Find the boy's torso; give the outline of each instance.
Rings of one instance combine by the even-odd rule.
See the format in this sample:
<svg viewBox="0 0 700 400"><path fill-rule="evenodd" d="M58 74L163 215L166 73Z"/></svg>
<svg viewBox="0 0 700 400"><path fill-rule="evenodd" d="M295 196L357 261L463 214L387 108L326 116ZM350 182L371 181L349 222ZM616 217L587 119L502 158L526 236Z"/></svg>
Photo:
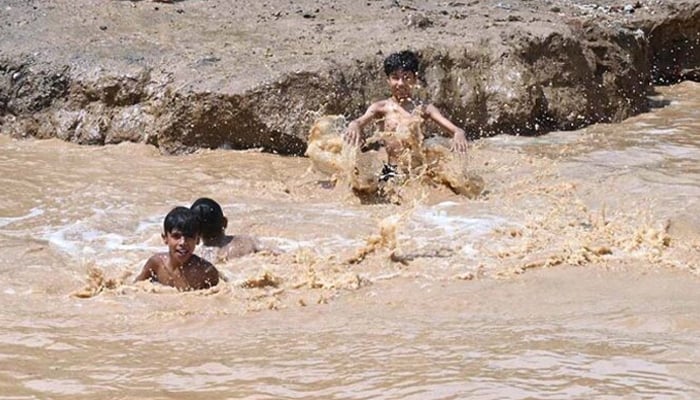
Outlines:
<svg viewBox="0 0 700 400"><path fill-rule="evenodd" d="M211 264L196 255L192 255L181 267L172 267L170 257L168 253L161 253L158 258L158 264L153 272L157 281L162 284L174 287L180 290L202 289L209 286L204 280L206 269L211 266L213 268Z"/></svg>
<svg viewBox="0 0 700 400"><path fill-rule="evenodd" d="M224 262L230 259L244 256L258 251L258 242L254 237L246 235L234 235L226 237L226 243L221 245L203 245L198 247L195 253L208 262L213 263Z"/></svg>
<svg viewBox="0 0 700 400"><path fill-rule="evenodd" d="M424 105L412 102L408 102L400 105L392 99L387 99L383 103L380 109L383 117L379 125L380 131L375 133L370 139L381 140L385 145L388 156L388 162L405 168L409 165L415 166L421 163L420 154L423 140L422 127L424 120Z"/></svg>
<svg viewBox="0 0 700 400"><path fill-rule="evenodd" d="M379 122L381 131L390 132L403 130L403 128L413 124L422 124L424 117L425 105L411 101L404 102L400 105L392 98L383 101L380 109L382 114L382 118Z"/></svg>

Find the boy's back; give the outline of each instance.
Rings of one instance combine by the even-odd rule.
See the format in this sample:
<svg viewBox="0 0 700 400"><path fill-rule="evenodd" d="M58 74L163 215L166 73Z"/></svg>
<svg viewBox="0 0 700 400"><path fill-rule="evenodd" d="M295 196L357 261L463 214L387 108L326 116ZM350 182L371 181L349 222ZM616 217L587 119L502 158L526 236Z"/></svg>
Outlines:
<svg viewBox="0 0 700 400"><path fill-rule="evenodd" d="M239 257L264 250L268 250L276 254L275 249L267 248L262 245L255 237L247 235L227 235L225 231L228 225L228 219L224 216L222 207L214 200L205 196L196 200L190 208L199 218L201 225L200 227L202 243L197 252L200 256L213 263L224 261L232 258Z"/></svg>
<svg viewBox="0 0 700 400"><path fill-rule="evenodd" d="M264 250L263 246L260 243L255 237L247 235L226 235L224 243L209 244L203 243L197 250L197 254L204 259L212 263L215 263L251 254Z"/></svg>

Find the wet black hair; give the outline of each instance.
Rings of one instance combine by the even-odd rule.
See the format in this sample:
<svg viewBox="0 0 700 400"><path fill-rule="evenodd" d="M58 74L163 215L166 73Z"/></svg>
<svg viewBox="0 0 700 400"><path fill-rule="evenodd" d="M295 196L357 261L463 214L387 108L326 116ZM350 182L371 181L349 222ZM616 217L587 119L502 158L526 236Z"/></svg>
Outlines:
<svg viewBox="0 0 700 400"><path fill-rule="evenodd" d="M387 76L396 71L401 70L416 73L418 73L419 65L419 59L416 53L409 50L404 50L404 51L393 53L386 57L384 61L384 71Z"/></svg>
<svg viewBox="0 0 700 400"><path fill-rule="evenodd" d="M221 207L217 202L212 199L203 197L196 200L190 208L198 217L200 224L200 231L203 237L208 238L215 237L221 234L222 230L224 227L224 215Z"/></svg>
<svg viewBox="0 0 700 400"><path fill-rule="evenodd" d="M172 209L166 216L164 220L164 232L167 234L175 230L180 231L185 237L195 237L199 234L200 228L200 223L196 213L195 213L187 207L179 206Z"/></svg>

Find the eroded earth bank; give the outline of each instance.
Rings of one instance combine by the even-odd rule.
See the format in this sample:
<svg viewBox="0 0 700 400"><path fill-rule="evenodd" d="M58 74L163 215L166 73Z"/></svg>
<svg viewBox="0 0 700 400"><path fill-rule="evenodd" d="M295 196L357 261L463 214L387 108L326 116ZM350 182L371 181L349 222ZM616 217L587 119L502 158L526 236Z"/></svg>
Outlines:
<svg viewBox="0 0 700 400"><path fill-rule="evenodd" d="M106 144L127 141L152 143L166 153L190 152L198 148L259 148L283 154L303 154L310 125L317 116L327 114L359 115L371 100L387 95L380 64L386 54L406 48L419 51L423 59L424 99L435 103L476 138L501 133L530 134L577 128L597 122L618 121L648 109L651 84L700 78L700 1L637 1L519 0L411 1L407 0L248 2L217 0L187 0L165 3L146 1L60 1L4 0L0 16L0 131L15 137L55 137L83 144Z"/></svg>

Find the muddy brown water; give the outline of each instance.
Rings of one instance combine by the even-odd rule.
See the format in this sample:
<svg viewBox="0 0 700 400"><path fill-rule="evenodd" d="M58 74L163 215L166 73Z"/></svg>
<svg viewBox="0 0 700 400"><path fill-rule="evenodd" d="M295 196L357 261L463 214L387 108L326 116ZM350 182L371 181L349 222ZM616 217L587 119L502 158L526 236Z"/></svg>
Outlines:
<svg viewBox="0 0 700 400"><path fill-rule="evenodd" d="M660 89L655 101L667 105L615 125L596 125L577 132L558 132L535 138L500 136L475 142L469 154L469 165L486 181L487 193L470 201L437 188L407 188L402 205L360 205L344 188L326 189L309 169L309 160L254 152L204 151L188 156L161 156L155 148L131 144L85 148L58 141L16 141L0 136L0 242L3 253L0 272L0 399L277 398L334 399L529 399L616 398L692 399L700 397L700 281L698 277L700 238L700 84L687 82ZM229 233L249 233L284 251L283 255L255 254L218 265L230 281L206 292L180 293L151 283L131 284L131 279L151 252L164 250L159 237L162 216L175 205L188 204L201 195L219 199L230 221Z"/></svg>

